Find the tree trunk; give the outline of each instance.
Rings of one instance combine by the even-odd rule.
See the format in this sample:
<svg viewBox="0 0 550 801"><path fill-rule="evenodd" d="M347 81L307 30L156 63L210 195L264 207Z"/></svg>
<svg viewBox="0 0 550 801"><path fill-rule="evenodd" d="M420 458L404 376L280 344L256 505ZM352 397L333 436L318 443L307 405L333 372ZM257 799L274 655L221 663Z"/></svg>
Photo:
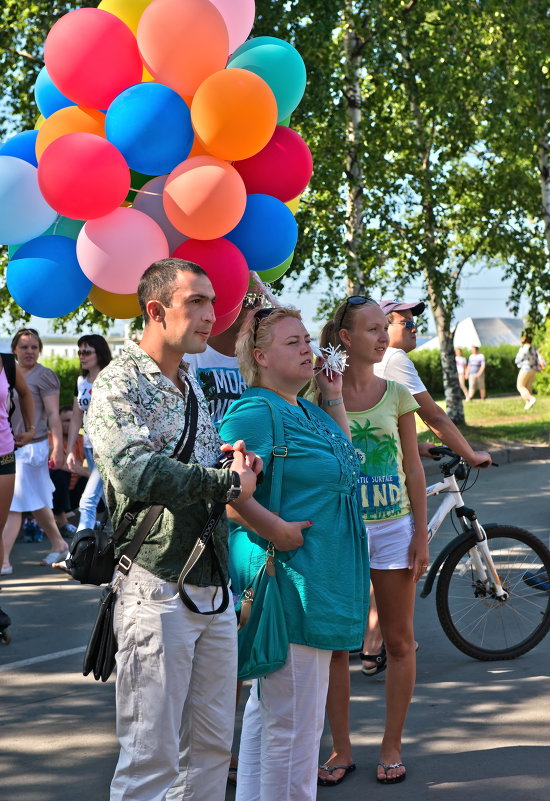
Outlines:
<svg viewBox="0 0 550 801"><path fill-rule="evenodd" d="M545 119L543 131L539 139L538 154L539 178L540 182L542 206L542 215L547 255L550 257L550 172L549 153L550 145L548 133L548 125L544 114L545 110L544 104L541 98L539 105L540 119Z"/></svg>
<svg viewBox="0 0 550 801"><path fill-rule="evenodd" d="M440 348L440 355L443 377L444 394L446 405L446 411L451 420L457 425L465 423L462 391L459 384L454 351L453 334L449 329L448 315L440 300L432 300L433 295L429 287L429 278L426 278L431 309L434 317Z"/></svg>
<svg viewBox="0 0 550 801"><path fill-rule="evenodd" d="M343 43L345 62L344 87L344 98L346 105L346 209L345 238L347 287L348 295L365 294L366 288L364 269L359 257L363 223L364 199L361 142L362 97L361 84L361 51L362 43L354 28L351 0L345 0L343 16Z"/></svg>

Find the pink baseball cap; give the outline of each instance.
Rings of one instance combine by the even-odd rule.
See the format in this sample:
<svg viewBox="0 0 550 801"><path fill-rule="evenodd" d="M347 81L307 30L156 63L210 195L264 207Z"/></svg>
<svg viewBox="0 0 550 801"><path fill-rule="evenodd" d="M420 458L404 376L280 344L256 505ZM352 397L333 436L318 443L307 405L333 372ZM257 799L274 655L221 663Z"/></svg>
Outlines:
<svg viewBox="0 0 550 801"><path fill-rule="evenodd" d="M395 311L400 311L411 310L414 316L421 315L427 305L422 301L408 302L392 300L381 300L379 303L380 308L382 309L383 313L387 315Z"/></svg>

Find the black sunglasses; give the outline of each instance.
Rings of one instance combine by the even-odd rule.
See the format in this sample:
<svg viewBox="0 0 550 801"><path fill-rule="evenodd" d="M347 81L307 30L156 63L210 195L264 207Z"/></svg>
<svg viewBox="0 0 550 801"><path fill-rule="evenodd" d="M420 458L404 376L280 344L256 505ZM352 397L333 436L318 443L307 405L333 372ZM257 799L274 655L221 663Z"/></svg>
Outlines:
<svg viewBox="0 0 550 801"><path fill-rule="evenodd" d="M266 318L276 310L272 307L262 307L257 310L254 314L253 344L256 345L256 338L259 325L261 321Z"/></svg>
<svg viewBox="0 0 550 801"><path fill-rule="evenodd" d="M95 350L91 349L79 349L78 351L77 349L77 354L79 357L82 356L86 356L95 353Z"/></svg>
<svg viewBox="0 0 550 801"><path fill-rule="evenodd" d="M356 295L347 298L342 316L340 322L339 329L344 327L343 323L349 306L361 306L371 302L377 304L377 301L372 298L373 297Z"/></svg>

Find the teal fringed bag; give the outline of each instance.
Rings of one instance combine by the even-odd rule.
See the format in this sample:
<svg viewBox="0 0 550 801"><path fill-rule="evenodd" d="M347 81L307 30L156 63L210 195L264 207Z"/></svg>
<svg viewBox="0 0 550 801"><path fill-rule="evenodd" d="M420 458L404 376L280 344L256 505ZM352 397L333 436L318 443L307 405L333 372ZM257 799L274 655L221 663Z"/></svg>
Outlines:
<svg viewBox="0 0 550 801"><path fill-rule="evenodd" d="M238 636L238 681L262 677L279 670L286 663L289 641L283 604L277 580L275 550L273 543L269 542L266 552L266 561L255 576L252 582L242 594L240 601L240 616ZM269 509L279 515L282 485L283 461L288 452L286 446L275 444L273 450L272 482ZM282 422L278 410L264 397L264 401L269 406L272 416L275 443L284 443L284 434Z"/></svg>

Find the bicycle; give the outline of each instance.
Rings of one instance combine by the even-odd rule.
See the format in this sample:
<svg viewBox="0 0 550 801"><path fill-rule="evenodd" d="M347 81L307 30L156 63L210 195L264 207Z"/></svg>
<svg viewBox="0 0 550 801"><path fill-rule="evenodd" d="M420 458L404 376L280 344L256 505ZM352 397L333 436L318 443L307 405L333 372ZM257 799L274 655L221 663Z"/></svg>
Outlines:
<svg viewBox="0 0 550 801"><path fill-rule="evenodd" d="M454 512L462 530L437 556L429 569L420 596L425 599L431 592L437 575L436 606L439 620L446 635L457 648L469 656L485 661L517 658L534 648L550 630L550 552L540 539L525 529L510 525L492 524L480 525L475 510L465 506L461 493L466 491L471 468L456 454L443 446L434 450L441 456L449 456L449 460L441 464L442 480L427 487L427 497L445 493L440 505L429 521L428 542L432 541L448 514Z"/></svg>

